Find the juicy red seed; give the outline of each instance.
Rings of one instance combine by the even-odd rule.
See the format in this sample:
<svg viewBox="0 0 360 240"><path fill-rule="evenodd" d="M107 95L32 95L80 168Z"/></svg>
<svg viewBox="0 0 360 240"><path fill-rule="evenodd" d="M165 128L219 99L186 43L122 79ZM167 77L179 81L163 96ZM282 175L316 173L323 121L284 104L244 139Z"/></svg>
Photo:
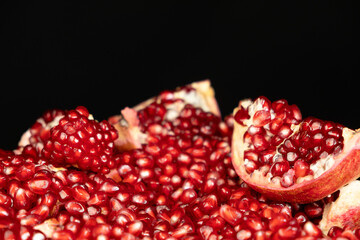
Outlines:
<svg viewBox="0 0 360 240"><path fill-rule="evenodd" d="M30 162L31 163L24 163L24 165L20 166L17 171L16 174L19 180L23 181L31 179L34 176L35 172L35 164Z"/></svg>
<svg viewBox="0 0 360 240"><path fill-rule="evenodd" d="M249 172L249 174L253 172L260 167L259 166L257 163L257 162L250 160L245 164L245 169L248 174Z"/></svg>
<svg viewBox="0 0 360 240"><path fill-rule="evenodd" d="M254 161L258 161L258 157L259 157L258 151L254 150L246 150L244 153L244 159L246 159Z"/></svg>
<svg viewBox="0 0 360 240"><path fill-rule="evenodd" d="M183 203L188 204L194 201L197 197L197 193L194 189L190 188L191 189L185 189L182 193L180 197L180 199Z"/></svg>
<svg viewBox="0 0 360 240"><path fill-rule="evenodd" d="M72 192L74 199L80 202L85 202L89 200L90 199L90 195L86 188L84 186L78 185L72 187Z"/></svg>
<svg viewBox="0 0 360 240"><path fill-rule="evenodd" d="M304 211L309 218L311 219L316 218L321 216L323 212L323 208L317 203L309 203L311 204L307 204L304 208Z"/></svg>
<svg viewBox="0 0 360 240"><path fill-rule="evenodd" d="M285 124L283 125L279 128L279 129L278 133L277 133L279 137L281 137L283 139L287 138L291 135L292 131L289 125Z"/></svg>
<svg viewBox="0 0 360 240"><path fill-rule="evenodd" d="M69 201L65 203L65 208L70 214L79 215L83 214L85 211L86 210L85 205L79 202L75 201Z"/></svg>
<svg viewBox="0 0 360 240"><path fill-rule="evenodd" d="M296 178L303 177L307 175L309 171L310 167L310 166L307 162L302 159L299 159L295 161L294 166L295 174Z"/></svg>
<svg viewBox="0 0 360 240"><path fill-rule="evenodd" d="M281 186L286 188L291 186L294 185L294 180L295 182L294 175L294 171L290 172L290 170L286 172L282 175L280 182Z"/></svg>
<svg viewBox="0 0 360 240"><path fill-rule="evenodd" d="M270 111L272 103L271 105L271 103L269 99L264 96L262 96L258 97L255 101L256 102L259 104L260 104L261 108L267 111Z"/></svg>
<svg viewBox="0 0 360 240"><path fill-rule="evenodd" d="M249 114L248 113L247 109L241 108L235 113L234 117L235 121L239 123L240 124L244 125L244 122L243 121L250 118Z"/></svg>
<svg viewBox="0 0 360 240"><path fill-rule="evenodd" d="M256 112L253 117L253 123L255 127L262 127L271 122L271 116L269 111L264 110L260 110Z"/></svg>
<svg viewBox="0 0 360 240"><path fill-rule="evenodd" d="M340 237L342 233L344 230L341 228L337 226L332 226L329 230L327 234L329 237L334 238Z"/></svg>
<svg viewBox="0 0 360 240"><path fill-rule="evenodd" d="M234 226L238 225L240 222L243 216L243 215L241 212L234 208L228 205L225 204L221 206L220 209L219 213L222 218L231 225Z"/></svg>
<svg viewBox="0 0 360 240"><path fill-rule="evenodd" d="M201 199L200 208L202 212L206 213L210 213L216 209L218 208L218 197L216 195L212 194L207 196L206 196Z"/></svg>
<svg viewBox="0 0 360 240"><path fill-rule="evenodd" d="M279 162L275 162L272 166L270 170L271 174L274 176L281 176L286 172L288 171L290 167L288 162L286 161L283 161Z"/></svg>
<svg viewBox="0 0 360 240"><path fill-rule="evenodd" d="M48 192L51 186L51 182L52 183L50 179L46 177L35 177L28 182L28 186L31 191L37 194L44 194Z"/></svg>
<svg viewBox="0 0 360 240"><path fill-rule="evenodd" d="M257 151L261 151L265 150L269 147L269 143L268 142L263 135L257 134L252 137L252 141L253 145Z"/></svg>

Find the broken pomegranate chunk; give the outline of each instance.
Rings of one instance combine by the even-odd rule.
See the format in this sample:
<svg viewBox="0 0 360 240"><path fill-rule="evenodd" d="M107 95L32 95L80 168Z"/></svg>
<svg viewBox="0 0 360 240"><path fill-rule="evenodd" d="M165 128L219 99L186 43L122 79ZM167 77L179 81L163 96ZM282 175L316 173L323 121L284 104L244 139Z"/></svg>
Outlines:
<svg viewBox="0 0 360 240"><path fill-rule="evenodd" d="M309 202L318 200L325 197L360 176L360 157L359 142L360 134L337 123L321 120L313 117L309 117L303 120L299 108L295 105L289 105L286 100L278 100L272 103L265 97L261 96L254 101L248 100L240 101L239 106L234 111L234 119L235 119L232 148L233 152L233 163L236 171L242 179L255 189L269 198L291 202Z"/></svg>

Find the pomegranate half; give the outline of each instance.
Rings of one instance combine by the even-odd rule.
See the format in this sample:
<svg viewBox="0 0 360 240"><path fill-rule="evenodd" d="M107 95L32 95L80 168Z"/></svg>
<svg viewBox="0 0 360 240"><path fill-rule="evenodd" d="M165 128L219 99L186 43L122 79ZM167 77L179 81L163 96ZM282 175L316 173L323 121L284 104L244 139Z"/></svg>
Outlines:
<svg viewBox="0 0 360 240"><path fill-rule="evenodd" d="M358 130L354 131L339 124L310 117L303 120L299 108L295 105L289 105L286 100L279 100L272 103L265 97L261 96L254 101L248 99L240 101L238 107L234 109L234 128L232 142L232 161L237 174L254 189L270 199L287 202L306 203L322 199L360 176L360 135Z"/></svg>

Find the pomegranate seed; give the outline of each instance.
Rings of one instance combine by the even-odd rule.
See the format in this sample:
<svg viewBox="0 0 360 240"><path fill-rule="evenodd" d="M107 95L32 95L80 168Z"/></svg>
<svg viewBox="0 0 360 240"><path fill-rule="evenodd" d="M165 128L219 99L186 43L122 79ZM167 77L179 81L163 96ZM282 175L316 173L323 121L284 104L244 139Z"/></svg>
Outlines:
<svg viewBox="0 0 360 240"><path fill-rule="evenodd" d="M309 218L311 219L316 218L321 216L323 212L323 208L317 203L309 203L311 204L307 204L304 208L304 211Z"/></svg>
<svg viewBox="0 0 360 240"><path fill-rule="evenodd" d="M303 177L307 175L310 168L309 164L305 161L303 159L299 159L295 161L294 166L295 174L296 178Z"/></svg>
<svg viewBox="0 0 360 240"><path fill-rule="evenodd" d="M283 161L279 162L275 162L272 166L270 170L272 175L275 176L281 176L286 172L288 171L290 167L288 162L286 161Z"/></svg>
<svg viewBox="0 0 360 240"><path fill-rule="evenodd" d="M49 178L45 177L36 177L34 178L28 182L28 186L31 191L37 194L41 194L41 195L46 193L50 189L51 185L51 181Z"/></svg>
<svg viewBox="0 0 360 240"><path fill-rule="evenodd" d="M243 215L236 209L228 205L225 204L221 206L219 212L220 216L227 222L233 226L235 226L239 224L241 220Z"/></svg>
<svg viewBox="0 0 360 240"><path fill-rule="evenodd" d="M309 221L304 224L304 229L308 236L317 237L321 237L322 235L322 233L320 229L311 222Z"/></svg>
<svg viewBox="0 0 360 240"><path fill-rule="evenodd" d="M255 127L262 127L269 123L271 120L271 116L269 111L265 110L260 110L256 112L253 117L253 122Z"/></svg>
<svg viewBox="0 0 360 240"><path fill-rule="evenodd" d="M251 118L250 117L247 110L248 109L240 108L236 113L234 117L235 121L237 121L239 124L244 125L244 120Z"/></svg>

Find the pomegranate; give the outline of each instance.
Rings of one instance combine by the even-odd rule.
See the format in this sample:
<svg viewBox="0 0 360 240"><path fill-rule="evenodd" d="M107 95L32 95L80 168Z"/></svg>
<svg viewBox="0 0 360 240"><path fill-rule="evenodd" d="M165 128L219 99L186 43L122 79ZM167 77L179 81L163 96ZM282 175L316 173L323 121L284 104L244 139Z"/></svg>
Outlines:
<svg viewBox="0 0 360 240"><path fill-rule="evenodd" d="M332 211L336 211L349 191L340 190L322 199L303 204L270 199L255 190L238 176L232 162L231 144L234 126L234 117L230 115L221 120L216 104L198 104L203 100L188 100L188 94L198 95L196 88L187 86L174 91L165 91L139 108L125 109L130 113L123 114L127 121L115 122L121 141L116 140L117 148L114 147L115 131L107 122L95 122L85 107L79 107L74 110L64 111L62 117L56 117L40 127L45 134L37 135L36 130L25 134L21 146L13 151L0 150L0 239L110 239L143 239L147 240L178 239L333 239L339 238L356 239L360 238L360 229L354 225L334 226L332 221L327 221L328 231L322 228L323 222ZM311 169L301 167L296 171L309 173ZM346 148L344 142L338 141L336 147ZM261 149L262 138L258 138L257 149ZM94 135L82 134L89 128ZM95 167L99 156L103 163ZM297 108L291 107L297 113L295 119L299 119ZM83 155L76 156L80 148ZM282 167L277 165L276 171L281 171ZM136 121L136 125L130 126L131 121ZM86 151L96 145L95 150ZM76 128L78 135L72 133ZM78 136L87 136L76 140ZM245 110L241 115L246 116Z"/></svg>
<svg viewBox="0 0 360 240"><path fill-rule="evenodd" d="M170 122L174 120L185 106L185 105L189 104L195 107L199 107L220 117L220 111L214 95L214 91L209 80L202 80L204 81L195 82L185 86L179 87L173 91L165 90L157 96L149 99L139 104L132 108L126 108L121 111L121 115L111 116L108 121L118 130L119 137L115 142L116 147L121 151L139 148L142 144L146 142L146 135L140 128L139 118L143 119L148 118L153 119L158 122L165 120Z"/></svg>
<svg viewBox="0 0 360 240"><path fill-rule="evenodd" d="M339 124L310 117L303 120L299 108L295 105L289 105L286 100L279 100L272 103L265 97L259 97L255 101L247 100L240 101L239 105L234 111L235 120L232 147L233 164L238 175L253 188L268 197L279 201L305 203L321 199L334 192L346 184L354 180L360 176L360 157L359 142L360 134Z"/></svg>

